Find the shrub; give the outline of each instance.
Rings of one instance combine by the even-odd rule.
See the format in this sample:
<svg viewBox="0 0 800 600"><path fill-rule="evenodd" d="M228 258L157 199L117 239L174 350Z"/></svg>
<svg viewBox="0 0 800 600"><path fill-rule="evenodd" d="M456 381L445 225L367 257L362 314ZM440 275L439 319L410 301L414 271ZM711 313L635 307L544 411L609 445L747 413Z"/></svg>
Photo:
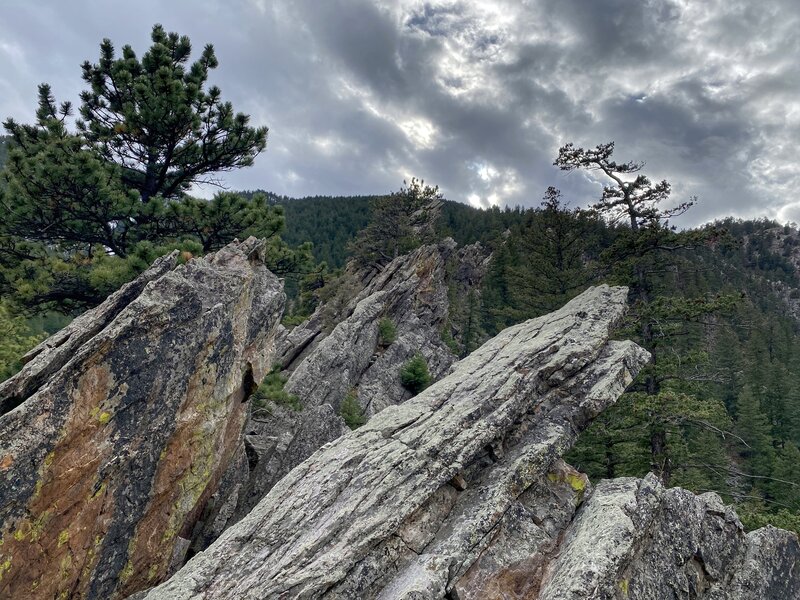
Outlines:
<svg viewBox="0 0 800 600"><path fill-rule="evenodd" d="M420 353L416 353L412 358L403 365L400 372L401 382L404 387L415 394L419 393L431 384L432 379L426 360Z"/></svg>
<svg viewBox="0 0 800 600"><path fill-rule="evenodd" d="M290 394L283 389L288 379L280 373L280 367L275 366L264 379L253 394L252 399L256 407L261 408L266 408L268 402L297 411L303 410L297 396Z"/></svg>
<svg viewBox="0 0 800 600"><path fill-rule="evenodd" d="M452 353L457 356L461 356L462 350L458 343L453 336L451 332L450 327L446 325L441 332L441 339L444 344L448 346Z"/></svg>
<svg viewBox="0 0 800 600"><path fill-rule="evenodd" d="M22 367L21 358L26 352L38 344L46 336L34 334L24 317L14 314L5 301L0 300L0 382L13 375Z"/></svg>
<svg viewBox="0 0 800 600"><path fill-rule="evenodd" d="M340 415L352 431L365 424L367 420L359 403L356 395L354 391L350 391L342 402L339 412Z"/></svg>
<svg viewBox="0 0 800 600"><path fill-rule="evenodd" d="M390 319L386 318L382 318L379 322L378 327L378 342L380 346L387 347L397 339L397 332L396 327Z"/></svg>
<svg viewBox="0 0 800 600"><path fill-rule="evenodd" d="M746 531L751 531L769 525L798 533L800 533L800 515L783 508L774 513L768 512L761 506L757 504L745 504L736 506L736 511Z"/></svg>

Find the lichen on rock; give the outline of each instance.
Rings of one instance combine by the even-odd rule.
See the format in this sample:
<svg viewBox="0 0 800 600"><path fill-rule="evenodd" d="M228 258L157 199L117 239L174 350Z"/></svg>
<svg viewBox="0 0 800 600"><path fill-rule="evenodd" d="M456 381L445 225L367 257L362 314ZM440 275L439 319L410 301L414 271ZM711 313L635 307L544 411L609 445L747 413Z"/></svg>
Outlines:
<svg viewBox="0 0 800 600"><path fill-rule="evenodd" d="M264 243L252 238L177 267L174 256L159 260L150 270L34 350L25 369L0 387L0 402L9 409L0 419L0 456L4 456L0 493L1 563L0 597L36 598L68 597L119 598L162 581L167 576L176 546L189 537L205 505L241 444L252 381L262 376L270 362L275 329L285 301L280 281L263 266Z"/></svg>

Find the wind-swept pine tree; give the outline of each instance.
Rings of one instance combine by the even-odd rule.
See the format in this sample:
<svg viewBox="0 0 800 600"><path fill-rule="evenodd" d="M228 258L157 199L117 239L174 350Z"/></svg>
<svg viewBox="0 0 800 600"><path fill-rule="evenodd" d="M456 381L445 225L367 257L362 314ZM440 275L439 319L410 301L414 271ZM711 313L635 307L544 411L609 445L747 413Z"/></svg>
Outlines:
<svg viewBox="0 0 800 600"><path fill-rule="evenodd" d="M629 333L653 355L652 364L641 373L634 387L635 409L647 425L652 470L666 482L670 480L674 467L674 453L670 447L670 437L676 437L676 447L686 446L686 426L715 427L723 423L713 423L715 416L723 417L725 413L720 403L712 398L699 399L693 390L695 381L708 377L703 371L708 367L705 353L688 352L687 338L699 335L696 325L702 324L708 316L729 306L731 298L708 296L687 298L673 292L677 288L675 276L685 264L679 252L700 245L715 232L680 233L670 226L669 219L685 212L695 203L695 197L666 209L662 205L670 196L670 184L666 181L654 183L640 172L644 165L637 162L618 162L613 159L614 142L586 149L567 144L561 148L554 164L566 172L579 169L601 172L609 181L593 209L618 231L615 240L602 255L608 276L612 281L630 286L632 305Z"/></svg>

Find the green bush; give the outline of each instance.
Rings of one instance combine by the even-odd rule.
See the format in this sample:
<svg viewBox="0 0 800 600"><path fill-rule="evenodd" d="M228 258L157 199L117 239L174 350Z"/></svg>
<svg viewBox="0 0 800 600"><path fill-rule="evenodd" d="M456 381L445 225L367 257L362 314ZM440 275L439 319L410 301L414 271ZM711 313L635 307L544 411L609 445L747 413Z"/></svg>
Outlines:
<svg viewBox="0 0 800 600"><path fill-rule="evenodd" d="M397 332L396 327L390 319L386 318L382 318L379 322L378 327L378 342L380 346L387 347L397 339Z"/></svg>
<svg viewBox="0 0 800 600"><path fill-rule="evenodd" d="M400 372L401 382L404 387L415 394L419 393L431 384L432 379L426 360L420 353L416 353L411 359L404 364Z"/></svg>
<svg viewBox="0 0 800 600"><path fill-rule="evenodd" d="M341 403L339 414L352 431L365 424L367 420L359 403L354 391L350 391Z"/></svg>
<svg viewBox="0 0 800 600"><path fill-rule="evenodd" d="M252 399L256 408L266 408L269 402L297 411L303 410L297 396L287 393L284 389L287 379L280 371L280 367L275 367L264 379L253 394Z"/></svg>
<svg viewBox="0 0 800 600"><path fill-rule="evenodd" d="M763 507L756 504L744 504L736 506L736 511L742 523L747 531L751 531L769 525L794 532L800 534L800 515L794 512L783 508L775 512L767 512Z"/></svg>
<svg viewBox="0 0 800 600"><path fill-rule="evenodd" d="M445 343L454 355L461 356L462 349L452 335L450 328L446 325L441 332L441 339L443 343Z"/></svg>
<svg viewBox="0 0 800 600"><path fill-rule="evenodd" d="M285 327L294 327L301 324L307 320L308 316L298 315L284 315L280 323Z"/></svg>
<svg viewBox="0 0 800 600"><path fill-rule="evenodd" d="M31 330L24 317L14 314L7 305L5 301L0 300L0 382L16 373L22 366L20 359L23 355L46 337L42 334L36 334Z"/></svg>

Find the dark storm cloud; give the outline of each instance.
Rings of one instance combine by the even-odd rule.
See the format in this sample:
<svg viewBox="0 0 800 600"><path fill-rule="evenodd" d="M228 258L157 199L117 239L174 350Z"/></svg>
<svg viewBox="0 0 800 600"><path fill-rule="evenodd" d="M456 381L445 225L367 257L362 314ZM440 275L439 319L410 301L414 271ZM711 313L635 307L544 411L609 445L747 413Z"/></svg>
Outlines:
<svg viewBox="0 0 800 600"><path fill-rule="evenodd" d="M575 205L588 203L601 185L586 173L561 174L551 165L559 146L569 140L585 146L615 139L620 159L644 160L651 178L671 180L676 201L695 194L702 200L683 222L690 223L730 214L800 220L800 167L795 157L800 125L800 7L795 0L736 1L642 0L444 0L425 2L414 0L264 0L115 3L95 1L34 3L13 0L4 4L0 33L0 115L30 121L38 81L50 81L58 98L75 100L81 87L79 65L83 59L96 59L98 42L105 36L143 52L153 22L191 36L196 48L213 41L221 63L213 78L236 107L271 128L268 149L250 169L225 176L230 188L264 188L291 195L374 193L396 189L412 174L440 185L449 198L480 204L537 204L546 186L556 184Z"/></svg>

